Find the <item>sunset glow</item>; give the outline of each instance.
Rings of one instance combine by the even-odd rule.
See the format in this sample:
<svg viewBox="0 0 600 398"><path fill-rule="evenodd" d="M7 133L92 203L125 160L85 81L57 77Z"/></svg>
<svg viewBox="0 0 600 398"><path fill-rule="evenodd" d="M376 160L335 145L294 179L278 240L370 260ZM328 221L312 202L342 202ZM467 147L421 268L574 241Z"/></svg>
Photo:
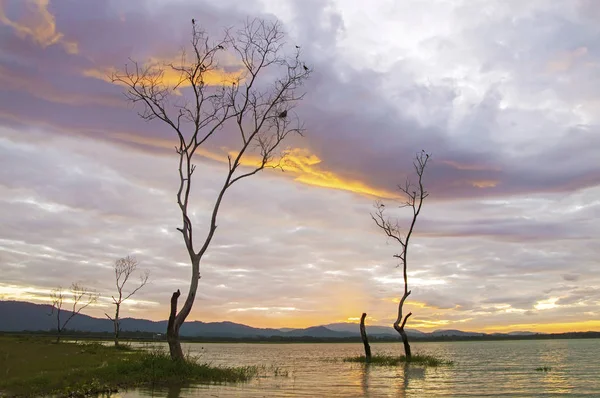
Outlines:
<svg viewBox="0 0 600 398"><path fill-rule="evenodd" d="M141 120L142 104L127 102L124 84L113 83L110 76L134 61L156 73L166 65L190 65L191 18L214 39L253 16L280 19L287 38L282 48L292 61L297 50L300 70L313 70L306 84L293 93L303 99L294 107L268 109L273 120L299 120L303 134L287 138L262 171L232 186L222 199L215 236L201 262L199 287L189 320L236 322L258 327L306 327L341 322L358 323L364 311L369 325L393 325L404 286L398 243L376 227L371 217L375 200L383 200L388 213L398 217L398 229L405 235L412 216L397 188L414 176L413 157L424 150L432 156L423 180L428 195L409 244L407 311L413 312L406 329L496 332L525 331L549 333L600 330L600 274L598 266L600 226L600 58L596 28L600 10L596 2L508 2L490 0L485 13L465 1L387 1L367 11L359 0L318 2L257 1L235 8L231 2L141 0L135 7L125 1L0 0L0 299L49 304L52 289L77 281L101 293L100 299L85 312L101 318L113 305L114 284L111 265L120 257L135 255L142 269L150 271L150 284L122 307L125 315L154 320L168 319L170 295L179 288L184 298L190 285L190 259L180 232L182 217L176 199L179 182L176 133L159 118ZM195 153L189 211L196 250L203 244L218 195L225 183L230 158L236 158L243 139L235 119L219 128ZM241 95L251 78L234 47L223 47L216 67L202 76L209 88L238 85ZM170 96L167 109L176 121L180 105L197 106L188 82L168 66L160 80ZM242 155L240 169L249 170L262 162L258 145ZM281 76L270 70L263 87L276 87ZM191 117L182 129L188 135L195 124ZM544 35L532 28L544 25Z"/></svg>

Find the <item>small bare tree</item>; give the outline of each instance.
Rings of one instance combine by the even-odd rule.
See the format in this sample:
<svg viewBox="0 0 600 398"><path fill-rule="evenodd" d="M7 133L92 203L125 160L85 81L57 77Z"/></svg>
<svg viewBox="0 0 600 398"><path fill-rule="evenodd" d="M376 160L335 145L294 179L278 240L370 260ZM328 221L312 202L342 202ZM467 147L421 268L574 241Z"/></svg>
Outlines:
<svg viewBox="0 0 600 398"><path fill-rule="evenodd" d="M130 256L129 256L116 260L114 266L115 276L115 280L118 296L112 296L113 302L116 307L114 318L105 313L106 317L112 321L114 326L114 341L116 347L119 343L120 325L120 312L121 304L136 293L147 284L150 275L149 271L146 271L140 275L139 285L129 293L124 292L124 288L131 275L137 270L138 263L137 258Z"/></svg>
<svg viewBox="0 0 600 398"><path fill-rule="evenodd" d="M65 293L62 287L58 287L51 292L52 308L50 315L56 314L57 334L56 342L59 343L62 332L66 329L67 324L84 309L97 301L99 294L82 286L77 283L72 283L70 290L72 297L71 299L65 297ZM72 301L72 307L70 313L66 313L66 320L61 323L61 314L65 301Z"/></svg>
<svg viewBox="0 0 600 398"><path fill-rule="evenodd" d="M182 219L181 233L191 261L191 281L187 297L181 309L177 313L177 302L180 295L179 290L172 295L167 335L171 356L174 360L184 359L179 337L179 330L192 308L197 291L200 274L200 263L212 240L217 227L217 216L226 191L237 182L268 167L282 167L282 155L277 152L284 140L294 134L302 134L302 124L292 111L303 95L297 92L310 75L311 69L300 61L300 49L297 45L292 56L285 56L284 34L280 23L257 19L246 22L241 29L233 33L227 29L219 40L213 40L192 21L191 59L187 59L184 49L180 65L142 67L137 62L112 76L113 82L127 86L126 97L134 103L141 103L144 107L141 117L147 120L159 119L177 135L176 151L179 156L179 186L176 196ZM194 227L188 213L193 174L196 169L193 159L199 148L206 145L210 138L221 132L227 134L237 134L236 151L227 155L227 167L222 185L215 198L207 231L197 248L193 237ZM227 59L231 71L232 58L238 71L234 78L224 78L220 84L214 84L214 77L225 74L220 62ZM172 87L165 78L165 72L179 74L179 82Z"/></svg>
<svg viewBox="0 0 600 398"><path fill-rule="evenodd" d="M423 182L423 174L431 155L422 150L421 153L417 154L413 163L418 178L416 184L411 183L410 179L407 179L404 185L399 185L398 188L405 198L405 202L399 206L402 208L409 207L412 211L412 219L409 227L405 234L403 233L398 219L394 217L389 217L385 215L385 205L380 201L375 203L376 211L370 215L379 228L384 231L387 236L395 240L400 244L401 250L400 254L395 254L394 257L399 259L403 269L404 289L403 295L399 302L397 318L393 325L394 329L399 333L402 339L407 360L411 359L411 350L407 335L404 328L408 319L412 314L411 311L403 317L403 306L406 299L412 293L408 289L407 266L407 261L409 242L414 230L415 225L425 199L430 194L424 189Z"/></svg>

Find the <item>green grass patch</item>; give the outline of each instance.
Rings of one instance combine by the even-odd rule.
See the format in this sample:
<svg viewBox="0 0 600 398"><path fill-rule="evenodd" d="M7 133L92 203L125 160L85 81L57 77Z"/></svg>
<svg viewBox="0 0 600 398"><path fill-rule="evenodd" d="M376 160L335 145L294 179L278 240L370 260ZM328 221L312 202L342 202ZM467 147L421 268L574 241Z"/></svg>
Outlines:
<svg viewBox="0 0 600 398"><path fill-rule="evenodd" d="M409 363L433 367L442 366L442 365L451 366L455 362L442 359L429 355L424 355L418 354L412 355L408 362L407 359L404 355L400 356L396 356L381 354L376 354L371 357L369 364L385 366L396 366L403 363ZM364 355L349 357L343 359L344 362L366 363L366 359Z"/></svg>
<svg viewBox="0 0 600 398"><path fill-rule="evenodd" d="M545 366L541 367L539 367L535 369L536 371L543 372L547 372L551 371L551 367Z"/></svg>
<svg viewBox="0 0 600 398"><path fill-rule="evenodd" d="M201 362L197 359L188 355L184 361L178 362L172 361L168 353L163 351L138 351L124 345L117 347L95 343L78 344L70 343L53 344L52 339L0 337L0 396L30 396L51 395L75 397L116 391L121 388L140 386L158 386L188 383L209 383L242 382L258 375L260 369L256 367L214 367Z"/></svg>

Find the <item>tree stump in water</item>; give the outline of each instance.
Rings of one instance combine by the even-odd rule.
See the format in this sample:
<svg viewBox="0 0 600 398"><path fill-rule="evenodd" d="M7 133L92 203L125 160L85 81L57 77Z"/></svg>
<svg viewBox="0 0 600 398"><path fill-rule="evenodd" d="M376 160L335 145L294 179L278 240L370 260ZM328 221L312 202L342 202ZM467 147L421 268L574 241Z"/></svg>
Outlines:
<svg viewBox="0 0 600 398"><path fill-rule="evenodd" d="M363 313L361 317L360 326L360 332L362 340L364 345L366 362L369 363L371 360L371 351L366 332L364 321L367 315L366 313Z"/></svg>

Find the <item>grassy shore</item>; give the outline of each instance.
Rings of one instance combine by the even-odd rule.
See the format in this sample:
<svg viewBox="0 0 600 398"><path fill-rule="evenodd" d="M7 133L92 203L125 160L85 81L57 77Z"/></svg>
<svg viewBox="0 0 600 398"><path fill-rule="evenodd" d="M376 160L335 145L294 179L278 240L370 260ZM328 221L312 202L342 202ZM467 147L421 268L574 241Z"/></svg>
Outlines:
<svg viewBox="0 0 600 398"><path fill-rule="evenodd" d="M0 396L39 396L50 395L76 397L95 393L114 392L121 388L154 385L168 385L182 383L205 383L244 382L257 375L259 367L242 367L236 368L214 367L201 363L196 359L189 357L182 363L173 362L167 353L160 351L149 352L133 350L125 346L117 348L96 343L88 343L82 344L66 343L55 344L51 338L45 339L38 337L0 337Z"/></svg>
<svg viewBox="0 0 600 398"><path fill-rule="evenodd" d="M410 363L433 367L444 365L453 365L453 362L428 355L422 355L418 354L412 355L409 362L404 355L400 356L396 356L380 354L376 354L371 357L369 364L385 366L396 366L402 363ZM349 362L366 363L365 355L361 355L359 356L344 358L344 362Z"/></svg>

